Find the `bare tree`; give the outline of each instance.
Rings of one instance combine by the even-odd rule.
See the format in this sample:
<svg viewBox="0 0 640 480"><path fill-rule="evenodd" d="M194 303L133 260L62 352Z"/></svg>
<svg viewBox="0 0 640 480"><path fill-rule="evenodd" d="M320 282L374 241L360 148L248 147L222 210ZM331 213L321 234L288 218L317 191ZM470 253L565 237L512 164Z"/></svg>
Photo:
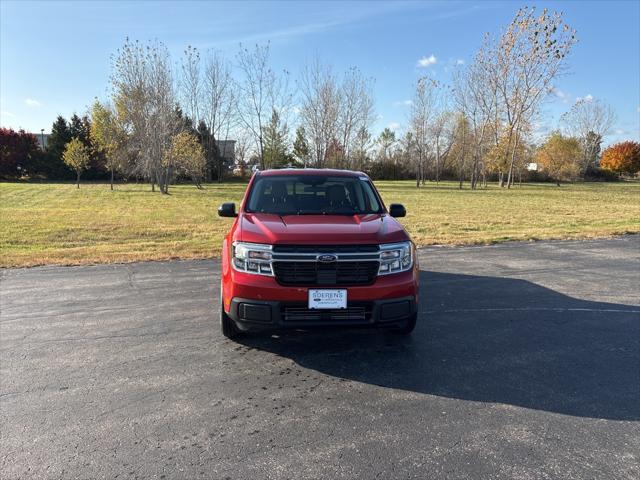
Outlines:
<svg viewBox="0 0 640 480"><path fill-rule="evenodd" d="M222 181L223 171L223 160L229 153L225 151L229 134L234 122L235 105L237 99L229 64L219 52L208 51L205 61L202 110L204 118L209 131L208 144L204 145L209 163L207 170L207 179L211 181L211 171L215 167L217 180ZM215 142L221 140L223 151L217 150Z"/></svg>
<svg viewBox="0 0 640 480"><path fill-rule="evenodd" d="M583 150L583 161L580 167L582 176L586 173L588 169L594 167L599 149L604 136L608 134L616 119L615 111L608 105L598 100L588 99L581 99L575 103L569 111L563 115L561 120L564 124L569 135L576 137L580 140Z"/></svg>
<svg viewBox="0 0 640 480"><path fill-rule="evenodd" d="M437 183L439 182L442 168L442 157L446 155L450 147L451 143L448 146L446 141L452 118L451 112L444 110L436 112L431 127L431 133L434 145L435 161L435 179Z"/></svg>
<svg viewBox="0 0 640 480"><path fill-rule="evenodd" d="M251 139L245 131L239 131L236 138L235 149L235 159L237 164L242 168L247 165L250 156L251 150Z"/></svg>
<svg viewBox="0 0 640 480"><path fill-rule="evenodd" d="M338 121L340 113L341 94L335 78L332 73L330 68L323 65L317 59L311 64L306 66L302 73L299 84L302 97L302 103L300 111L300 121L307 133L312 159L316 167L321 168L325 166L327 158L327 152L331 143L337 139L338 133Z"/></svg>
<svg viewBox="0 0 640 480"><path fill-rule="evenodd" d="M244 127L250 131L254 139L260 160L260 166L264 169L264 151L263 130L265 125L272 113L272 94L276 78L269 65L269 44L263 46L255 45L254 49L241 48L237 58L238 67L244 77L238 82L238 109L239 117Z"/></svg>
<svg viewBox="0 0 640 480"><path fill-rule="evenodd" d="M352 163L351 155L358 142L357 137L359 131L369 129L374 119L374 103L371 91L371 80L364 78L360 70L354 67L347 71L340 87L340 96L338 120L338 128L340 136L340 142L343 148L344 156L338 166L340 168L350 167Z"/></svg>
<svg viewBox="0 0 640 480"><path fill-rule="evenodd" d="M289 86L289 72L285 70L278 75L274 74L271 82L267 85L268 89L268 107L271 109L269 115L263 127L262 137L263 141L263 165L269 168L282 163L284 154L289 148L290 141L289 130L289 124L291 113L291 109L292 97Z"/></svg>
<svg viewBox="0 0 640 480"><path fill-rule="evenodd" d="M426 172L426 163L430 149L430 136L431 122L435 115L435 109L438 84L436 81L428 77L422 77L417 82L411 107L410 116L410 130L412 134L415 157L416 186L419 187L421 182L424 183Z"/></svg>
<svg viewBox="0 0 640 480"><path fill-rule="evenodd" d="M179 120L175 112L176 98L174 88L174 80L168 50L162 43L153 42L145 47L138 42L132 42L127 39L123 47L119 49L114 59L111 82L113 90L113 102L123 123L125 130L129 135L130 148L135 154L134 174L141 175L152 183L152 191L158 185L162 193L168 193L168 187L173 174L173 169L162 162L165 150L169 147L172 138L181 128Z"/></svg>
<svg viewBox="0 0 640 480"><path fill-rule="evenodd" d="M180 92L182 98L182 102L186 115L190 118L194 125L197 125L201 118L200 106L203 92L201 73L200 69L201 65L200 55L197 49L189 45L184 52L181 65Z"/></svg>
<svg viewBox="0 0 640 480"><path fill-rule="evenodd" d="M353 169L358 170L363 170L369 156L369 153L373 143L372 135L366 127L362 126L358 131L355 137L353 147L351 151L351 164Z"/></svg>
<svg viewBox="0 0 640 480"><path fill-rule="evenodd" d="M485 49L481 49L476 58L476 62L464 70L456 72L454 76L453 97L457 112L468 120L471 140L470 147L472 160L470 180L471 188L475 190L480 177L484 172L484 152L490 139L490 134L494 132L493 140L495 146L499 142L500 118L498 114L497 93L497 84L491 70L491 66L484 57Z"/></svg>

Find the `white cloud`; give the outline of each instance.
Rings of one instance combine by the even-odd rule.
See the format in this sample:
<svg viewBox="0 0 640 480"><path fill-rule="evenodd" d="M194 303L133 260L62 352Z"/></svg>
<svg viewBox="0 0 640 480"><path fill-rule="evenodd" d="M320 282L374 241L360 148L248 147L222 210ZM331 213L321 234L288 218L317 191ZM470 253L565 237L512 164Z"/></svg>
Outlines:
<svg viewBox="0 0 640 480"><path fill-rule="evenodd" d="M553 87L551 89L551 93L552 93L559 99L564 103L568 103L570 99L570 95L568 93L564 92L557 88Z"/></svg>
<svg viewBox="0 0 640 480"><path fill-rule="evenodd" d="M32 98L26 98L25 100L25 104L29 107L40 107L41 105L42 104L38 101Z"/></svg>
<svg viewBox="0 0 640 480"><path fill-rule="evenodd" d="M393 102L393 105L396 106L410 106L413 104L412 100L410 100L406 99L408 100L397 101Z"/></svg>
<svg viewBox="0 0 640 480"><path fill-rule="evenodd" d="M428 57L424 56L417 61L417 66L419 67L426 68L437 63L437 59L434 54L432 54Z"/></svg>
<svg viewBox="0 0 640 480"><path fill-rule="evenodd" d="M625 130L621 129L617 129L614 131L615 135L625 135L627 132Z"/></svg>
<svg viewBox="0 0 640 480"><path fill-rule="evenodd" d="M3 111L5 110L1 111L0 110L0 115L1 117L5 117L14 118L15 116L16 115L8 111Z"/></svg>
<svg viewBox="0 0 640 480"><path fill-rule="evenodd" d="M576 102L585 101L585 102L589 102L593 101L594 97L590 94L585 95L587 96L582 97L578 97L576 98Z"/></svg>
<svg viewBox="0 0 640 480"><path fill-rule="evenodd" d="M456 61L456 65L464 65L465 63L464 59L457 59Z"/></svg>
<svg viewBox="0 0 640 480"><path fill-rule="evenodd" d="M636 110L637 110L638 113L640 113L640 106L638 106Z"/></svg>
<svg viewBox="0 0 640 480"><path fill-rule="evenodd" d="M386 127L395 132L396 131L400 128L400 124L397 122L392 122Z"/></svg>

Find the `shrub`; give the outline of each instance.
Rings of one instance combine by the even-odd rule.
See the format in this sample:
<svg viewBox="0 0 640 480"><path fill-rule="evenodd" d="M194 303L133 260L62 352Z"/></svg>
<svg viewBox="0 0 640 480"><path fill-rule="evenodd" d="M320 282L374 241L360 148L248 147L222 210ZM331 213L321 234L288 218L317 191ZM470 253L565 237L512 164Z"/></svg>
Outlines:
<svg viewBox="0 0 640 480"><path fill-rule="evenodd" d="M0 178L5 178L9 179L18 178L28 173L31 169L32 164L39 155L40 150L35 136L22 130L17 131L7 128L0 128Z"/></svg>

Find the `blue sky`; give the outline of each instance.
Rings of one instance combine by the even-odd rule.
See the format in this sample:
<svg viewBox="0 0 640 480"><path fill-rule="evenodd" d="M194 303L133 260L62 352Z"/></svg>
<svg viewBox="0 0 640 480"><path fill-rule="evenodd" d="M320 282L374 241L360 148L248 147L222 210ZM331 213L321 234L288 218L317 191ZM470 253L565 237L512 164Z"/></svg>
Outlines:
<svg viewBox="0 0 640 480"><path fill-rule="evenodd" d="M478 48L485 31L496 33L508 23L521 3L517 2L259 2L22 2L1 0L0 8L0 125L39 132L42 127L48 132L56 115L83 114L94 97L107 97L110 57L128 36L138 40L158 39L167 44L176 63L182 51L189 44L204 50L215 47L234 59L240 41L246 44L271 42L273 66L290 70L294 79L306 61L317 56L339 73L354 65L375 80L376 111L379 117L375 133L388 125L401 131L406 122L408 111L405 101L411 98L412 86L421 75L429 74L446 83L458 61L469 62ZM569 59L569 73L556 81L557 94L547 102L542 113L540 132L556 127L559 116L579 97L593 96L610 104L616 109L618 120L606 143L626 139L640 139L640 1L612 2L535 2L536 7L564 11L567 22L577 29L580 41ZM426 67L417 66L421 58L431 59Z"/></svg>

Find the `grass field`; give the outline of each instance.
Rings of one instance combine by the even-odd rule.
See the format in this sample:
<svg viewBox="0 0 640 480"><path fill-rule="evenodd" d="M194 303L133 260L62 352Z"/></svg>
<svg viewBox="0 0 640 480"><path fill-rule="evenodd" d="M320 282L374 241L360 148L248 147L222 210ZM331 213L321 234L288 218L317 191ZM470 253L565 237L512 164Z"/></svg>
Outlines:
<svg viewBox="0 0 640 480"><path fill-rule="evenodd" d="M223 201L240 201L245 188L245 184L205 184L203 191L187 185L173 187L169 196L152 193L147 185L118 185L113 193L105 184L87 184L78 190L72 184L20 184L0 183L0 266L9 267L51 264L80 264L180 258L205 258L219 255L223 235L228 229L232 220L217 217L216 208ZM492 185L485 190L458 190L454 183L430 184L418 190L412 182L376 182L386 203L404 203L409 214L402 221L418 245L443 244L484 244L516 240L556 239L596 237L640 231L640 183L577 184L558 187L548 184L525 185L506 191Z"/></svg>

